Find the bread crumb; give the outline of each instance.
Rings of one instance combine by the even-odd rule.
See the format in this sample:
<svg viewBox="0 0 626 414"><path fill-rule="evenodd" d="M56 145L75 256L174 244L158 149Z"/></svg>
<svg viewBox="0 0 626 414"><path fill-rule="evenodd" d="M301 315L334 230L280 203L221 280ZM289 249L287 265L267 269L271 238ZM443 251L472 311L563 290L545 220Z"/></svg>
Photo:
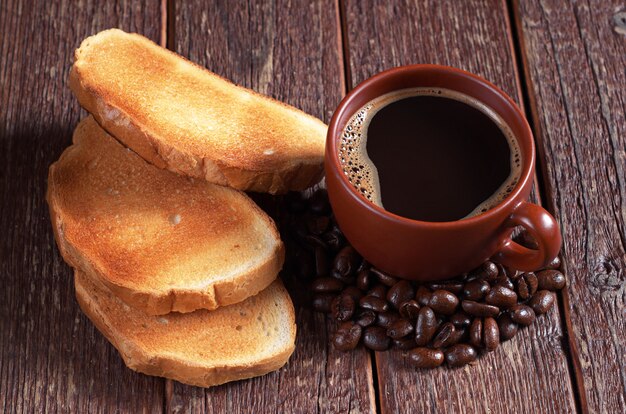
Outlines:
<svg viewBox="0 0 626 414"><path fill-rule="evenodd" d="M176 225L180 223L181 221L181 216L178 214L174 214L176 215L171 215L169 218L169 220L172 225Z"/></svg>

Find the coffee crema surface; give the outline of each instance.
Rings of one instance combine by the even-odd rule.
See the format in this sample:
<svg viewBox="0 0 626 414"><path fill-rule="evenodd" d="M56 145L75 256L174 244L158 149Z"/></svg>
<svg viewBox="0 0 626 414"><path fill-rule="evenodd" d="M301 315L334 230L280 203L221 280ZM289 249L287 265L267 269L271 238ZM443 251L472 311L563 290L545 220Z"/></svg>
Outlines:
<svg viewBox="0 0 626 414"><path fill-rule="evenodd" d="M453 221L476 216L500 204L511 192L521 177L521 157L519 145L509 127L495 111L473 98L459 92L441 88L409 88L386 94L367 103L351 117L343 131L339 148L339 158L344 173L352 185L368 200L394 214L416 220L436 222Z"/></svg>

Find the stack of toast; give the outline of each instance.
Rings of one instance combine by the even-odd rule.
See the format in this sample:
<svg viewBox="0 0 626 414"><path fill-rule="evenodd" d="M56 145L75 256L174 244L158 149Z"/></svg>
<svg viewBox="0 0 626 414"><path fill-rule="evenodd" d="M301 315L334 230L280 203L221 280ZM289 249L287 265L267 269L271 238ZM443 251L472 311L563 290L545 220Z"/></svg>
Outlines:
<svg viewBox="0 0 626 414"><path fill-rule="evenodd" d="M319 180L322 170L326 125L294 108L235 85L136 34L111 29L85 39L77 51L69 85L89 115L75 129L72 144L50 168L47 197L57 244L64 259L74 268L76 295L82 310L118 350L128 367L144 373L171 378L182 382L205 387L264 374L284 365L295 348L295 314L289 295L277 277L284 260L284 248L274 222L243 191L278 193L306 188Z"/></svg>

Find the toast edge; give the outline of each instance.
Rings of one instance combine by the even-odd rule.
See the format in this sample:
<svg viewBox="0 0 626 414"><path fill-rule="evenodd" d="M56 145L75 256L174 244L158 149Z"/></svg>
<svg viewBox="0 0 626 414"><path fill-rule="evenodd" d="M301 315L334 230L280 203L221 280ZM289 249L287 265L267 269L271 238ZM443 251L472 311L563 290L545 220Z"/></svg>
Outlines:
<svg viewBox="0 0 626 414"><path fill-rule="evenodd" d="M192 154L181 152L157 137L150 134L144 126L137 123L119 107L112 106L96 91L89 87L88 82L84 81L79 64L81 50L88 37L75 52L74 60L69 77L69 86L81 105L90 113L103 128L124 145L131 148L143 158L157 167L192 177L205 179L207 181L245 191L266 192L273 194L281 194L291 191L300 191L310 187L320 181L323 176L323 154L317 159L301 160L287 165L277 171L254 171L226 164L215 159L197 157ZM279 101L252 91L257 96L298 111L307 117L317 119L296 108L291 107ZM225 80L234 87L249 90ZM206 71L207 69L191 62L195 66ZM187 60L181 56L175 56Z"/></svg>
<svg viewBox="0 0 626 414"><path fill-rule="evenodd" d="M295 350L296 327L294 306L290 299L288 303L289 318L292 322L290 327L291 337L290 346L279 353L257 363L253 366L246 365L221 367L209 367L192 364L188 361L183 361L144 353L125 338L116 336L106 316L99 311L96 306L92 306L90 295L76 282L78 270L75 270L74 282L76 298L83 312L106 338L118 351L127 367L135 371L149 375L170 378L189 385L204 387L210 387L230 382L264 375L270 372L277 370L285 365ZM288 295L281 282L281 288Z"/></svg>

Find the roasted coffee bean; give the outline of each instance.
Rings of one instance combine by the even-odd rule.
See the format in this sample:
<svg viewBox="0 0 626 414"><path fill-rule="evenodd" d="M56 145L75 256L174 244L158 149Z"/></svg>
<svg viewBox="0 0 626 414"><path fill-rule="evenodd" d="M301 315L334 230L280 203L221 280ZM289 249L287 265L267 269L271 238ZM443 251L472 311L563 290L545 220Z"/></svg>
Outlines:
<svg viewBox="0 0 626 414"><path fill-rule="evenodd" d="M336 349L342 351L348 351L356 348L361 338L362 332L362 327L359 325L352 322L343 322L338 328L334 335L333 340L333 344Z"/></svg>
<svg viewBox="0 0 626 414"><path fill-rule="evenodd" d="M512 290L505 287L501 285L496 285L489 291L485 297L485 303L496 306L505 309L515 305L517 302L517 294Z"/></svg>
<svg viewBox="0 0 626 414"><path fill-rule="evenodd" d="M310 249L314 249L318 247L322 248L323 249L327 251L328 247L322 238L319 236L311 234L307 234L304 238L305 243Z"/></svg>
<svg viewBox="0 0 626 414"><path fill-rule="evenodd" d="M393 285L388 291L386 297L387 301L393 306L398 310L401 304L410 300L413 299L415 292L410 282L403 280Z"/></svg>
<svg viewBox="0 0 626 414"><path fill-rule="evenodd" d="M466 336L467 330L464 328L456 328L456 326L454 331L449 338L445 346L451 346L463 341Z"/></svg>
<svg viewBox="0 0 626 414"><path fill-rule="evenodd" d="M476 269L474 271L470 272L470 276L477 279L483 279L489 281L494 280L498 275L498 268L495 263L490 261L486 261L480 266Z"/></svg>
<svg viewBox="0 0 626 414"><path fill-rule="evenodd" d="M331 250L335 252L339 250L344 246L346 242L344 237L342 233L337 229L333 229L323 235L323 240Z"/></svg>
<svg viewBox="0 0 626 414"><path fill-rule="evenodd" d="M463 310L468 314L474 316L485 317L489 316L494 317L499 314L500 310L497 306L467 300L463 300L461 304Z"/></svg>
<svg viewBox="0 0 626 414"><path fill-rule="evenodd" d="M355 319L356 323L363 327L366 327L372 325L376 321L377 317L376 313L370 310L359 310L357 314Z"/></svg>
<svg viewBox="0 0 626 414"><path fill-rule="evenodd" d="M346 246L335 256L332 267L332 276L346 283L352 282L355 270L359 263L360 258L352 246Z"/></svg>
<svg viewBox="0 0 626 414"><path fill-rule="evenodd" d="M373 296L368 295L360 299L359 304L361 308L366 309L372 310L376 312L383 312L389 310L389 304L383 299Z"/></svg>
<svg viewBox="0 0 626 414"><path fill-rule="evenodd" d="M414 300L409 300L402 303L399 308L399 312L402 317L412 320L416 319L418 315L420 307L418 303Z"/></svg>
<svg viewBox="0 0 626 414"><path fill-rule="evenodd" d="M463 289L463 281L451 280L449 281L437 282L431 283L427 286L433 291L440 290L445 290L451 292L455 294L460 294Z"/></svg>
<svg viewBox="0 0 626 414"><path fill-rule="evenodd" d="M356 270L357 274L362 271L364 270L368 270L368 272L371 268L371 267L368 262L364 259L362 259L358 266Z"/></svg>
<svg viewBox="0 0 626 414"><path fill-rule="evenodd" d="M409 352L409 360L412 364L418 368L428 369L437 367L441 365L444 361L444 353L440 350L432 349L423 347L419 347L414 349Z"/></svg>
<svg viewBox="0 0 626 414"><path fill-rule="evenodd" d="M500 335L500 339L503 341L509 340L515 336L518 330L518 324L512 321L511 317L506 313L502 313L498 318L498 326Z"/></svg>
<svg viewBox="0 0 626 414"><path fill-rule="evenodd" d="M476 347L481 347L483 344L483 320L477 317L473 320L471 325L469 329L469 343Z"/></svg>
<svg viewBox="0 0 626 414"><path fill-rule="evenodd" d="M381 327L388 329L392 324L392 323L401 318L397 312L381 312L377 314L376 319L376 324Z"/></svg>
<svg viewBox="0 0 626 414"><path fill-rule="evenodd" d="M509 275L507 273L506 269L503 264L497 263L496 266L498 270L498 274L497 277L501 277L505 276L508 277Z"/></svg>
<svg viewBox="0 0 626 414"><path fill-rule="evenodd" d="M336 295L328 293L321 294L316 294L313 298L312 304L314 309L318 312L329 313L331 309L331 305L336 296Z"/></svg>
<svg viewBox="0 0 626 414"><path fill-rule="evenodd" d="M393 286L394 285L398 282L398 279L380 270L375 268L370 268L371 272L377 277L380 282L389 287Z"/></svg>
<svg viewBox="0 0 626 414"><path fill-rule="evenodd" d="M514 285L511 279L507 276L498 276L492 283L492 289L497 286L501 286L506 288L510 290L514 290Z"/></svg>
<svg viewBox="0 0 626 414"><path fill-rule="evenodd" d="M316 276L319 277L325 276L329 274L329 262L328 255L325 249L319 246L315 248L315 268Z"/></svg>
<svg viewBox="0 0 626 414"><path fill-rule="evenodd" d="M478 301L484 298L484 296L490 291L491 287L487 281L483 279L476 279L465 284L462 292L463 296L466 300Z"/></svg>
<svg viewBox="0 0 626 414"><path fill-rule="evenodd" d="M462 311L459 311L452 315L448 320L454 324L456 328L465 328L469 327L472 321L472 320L469 315Z"/></svg>
<svg viewBox="0 0 626 414"><path fill-rule="evenodd" d="M412 349L416 347L414 336L409 336L407 337L393 340L393 346L398 349L403 350L408 350Z"/></svg>
<svg viewBox="0 0 626 414"><path fill-rule="evenodd" d="M521 300L526 300L535 294L537 290L538 286L538 279L534 272L526 272L521 274L515 281L516 289L519 296Z"/></svg>
<svg viewBox="0 0 626 414"><path fill-rule="evenodd" d="M505 272L506 276L513 280L517 278L519 274L523 273L522 272L509 266L503 265L503 267L505 270Z"/></svg>
<svg viewBox="0 0 626 414"><path fill-rule="evenodd" d="M535 319L535 314L532 308L526 305L519 304L515 306L510 309L510 316L513 321L521 325L526 326L530 325Z"/></svg>
<svg viewBox="0 0 626 414"><path fill-rule="evenodd" d="M500 342L500 335L498 325L495 319L491 317L488 317L483 320L483 340L485 349L490 352L496 349Z"/></svg>
<svg viewBox="0 0 626 414"><path fill-rule="evenodd" d="M546 290L541 290L534 295L530 300L528 304L533 310L537 315L545 314L551 309L554 304L555 300L555 295L553 292Z"/></svg>
<svg viewBox="0 0 626 414"><path fill-rule="evenodd" d="M343 283L335 278L327 277L322 277L314 280L311 284L311 291L318 293L339 292L343 287Z"/></svg>
<svg viewBox="0 0 626 414"><path fill-rule="evenodd" d="M549 290L554 291L562 289L565 285L566 281L565 277L561 271L555 270L545 270L537 273L538 283L538 289L543 290Z"/></svg>
<svg viewBox="0 0 626 414"><path fill-rule="evenodd" d="M416 292L415 299L421 307L422 306L428 306L429 304L432 293L428 288L422 285L423 286L419 286Z"/></svg>
<svg viewBox="0 0 626 414"><path fill-rule="evenodd" d="M363 269L358 272L356 282L358 288L364 291L366 291L369 289L371 281L371 274L368 269Z"/></svg>
<svg viewBox="0 0 626 414"><path fill-rule="evenodd" d="M376 326L370 326L365 329L363 336L363 342L366 347L375 351L384 351L389 348L391 343L391 339L386 335L386 331L384 328Z"/></svg>
<svg viewBox="0 0 626 414"><path fill-rule="evenodd" d="M459 300L456 295L448 291L444 290L437 290L432 293L429 303L429 307L434 311L441 314L446 315L450 315L454 313L457 308L459 304Z"/></svg>
<svg viewBox="0 0 626 414"><path fill-rule="evenodd" d="M545 267L545 269L559 269L561 265L561 261L559 257L560 256L557 256L548 263Z"/></svg>
<svg viewBox="0 0 626 414"><path fill-rule="evenodd" d="M319 189L309 198L309 210L315 214L320 215L326 215L330 213L330 206L326 189Z"/></svg>
<svg viewBox="0 0 626 414"><path fill-rule="evenodd" d="M354 286L350 285L352 286L348 286L340 293L342 294L351 296L354 300L357 304L364 295L363 292Z"/></svg>
<svg viewBox="0 0 626 414"><path fill-rule="evenodd" d="M443 323L435 335L432 341L432 346L435 348L445 348L451 345L450 340L454 338L455 326L451 322Z"/></svg>
<svg viewBox="0 0 626 414"><path fill-rule="evenodd" d="M418 346L424 346L428 344L434 335L438 325L438 322L435 314L431 308L425 306L420 309L417 320L415 330L415 341Z"/></svg>
<svg viewBox="0 0 626 414"><path fill-rule="evenodd" d="M376 297L381 299L385 299L386 300L387 287L385 285L379 284L371 288L367 293L367 295Z"/></svg>
<svg viewBox="0 0 626 414"><path fill-rule="evenodd" d="M477 352L475 348L469 345L465 344L456 344L448 349L445 353L445 358L448 366L453 367L459 367L475 361L477 357Z"/></svg>
<svg viewBox="0 0 626 414"><path fill-rule="evenodd" d="M331 311L335 319L340 322L344 322L350 320L354 314L355 306L355 301L350 295L342 294L334 299L331 305Z"/></svg>
<svg viewBox="0 0 626 414"><path fill-rule="evenodd" d="M406 336L412 333L414 329L413 324L407 319L398 319L392 323L387 330L387 335L393 339L398 339Z"/></svg>
<svg viewBox="0 0 626 414"><path fill-rule="evenodd" d="M310 217L307 221L307 228L310 233L319 236L323 234L328 228L330 222L329 217L325 216L320 216L318 217Z"/></svg>

